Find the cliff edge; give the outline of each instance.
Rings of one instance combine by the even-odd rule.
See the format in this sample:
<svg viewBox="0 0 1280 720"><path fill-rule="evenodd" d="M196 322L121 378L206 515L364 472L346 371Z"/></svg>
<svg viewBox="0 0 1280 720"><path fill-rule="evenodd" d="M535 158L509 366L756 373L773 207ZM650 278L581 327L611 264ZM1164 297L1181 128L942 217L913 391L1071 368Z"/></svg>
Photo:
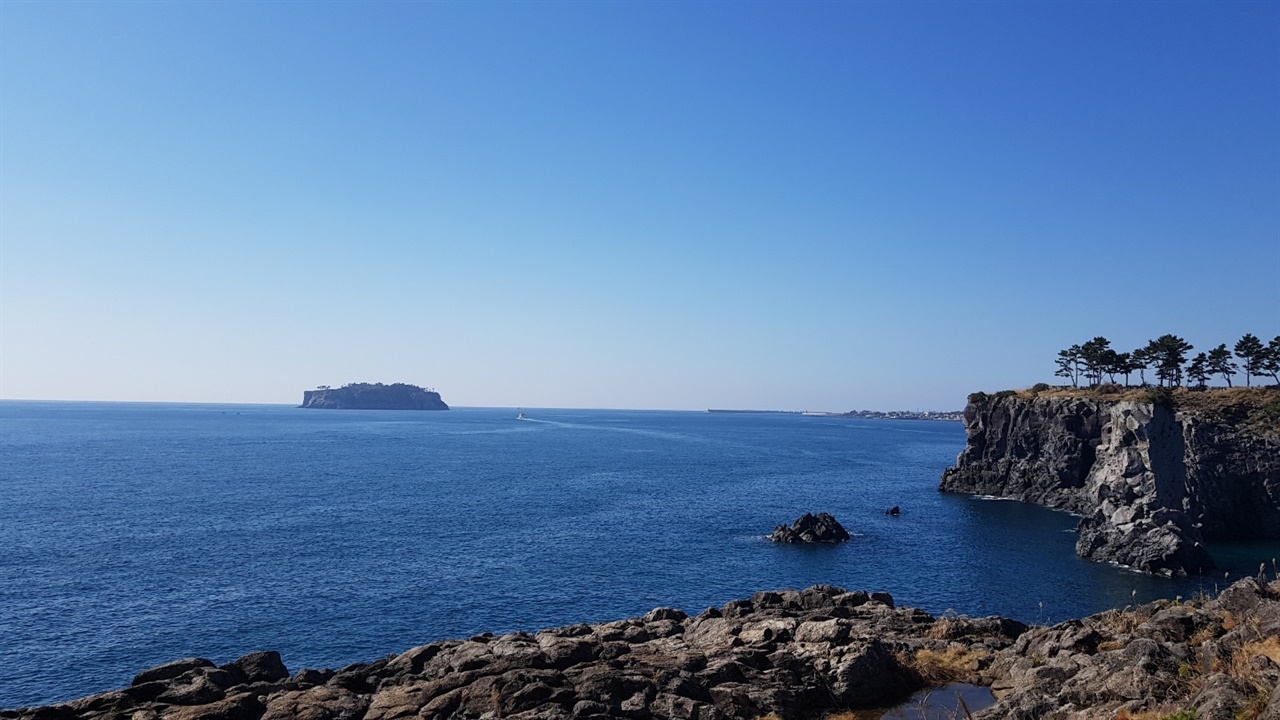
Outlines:
<svg viewBox="0 0 1280 720"><path fill-rule="evenodd" d="M443 402L439 393L410 384L396 383L391 385L363 383L356 383L337 388L322 387L315 390L305 391L301 408L395 410L448 410L449 406Z"/></svg>
<svg viewBox="0 0 1280 720"><path fill-rule="evenodd" d="M1112 562L1145 572L1163 575L1199 574L1214 566L1203 542L1215 540L1280 540L1280 436L1269 425L1250 422L1240 403L1158 403L1093 396L1042 397L1012 393L993 396L978 393L972 396L963 416L968 441L955 466L944 472L939 490L1016 499L1081 514L1077 554L1091 560ZM1245 404L1274 403L1274 388L1219 396L1242 399Z"/></svg>

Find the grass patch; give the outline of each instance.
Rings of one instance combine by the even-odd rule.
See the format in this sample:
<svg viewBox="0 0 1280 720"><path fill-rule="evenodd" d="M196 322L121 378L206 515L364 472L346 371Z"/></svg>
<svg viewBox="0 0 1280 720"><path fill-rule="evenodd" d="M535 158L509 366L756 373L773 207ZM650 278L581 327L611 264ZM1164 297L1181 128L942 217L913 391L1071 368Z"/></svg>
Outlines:
<svg viewBox="0 0 1280 720"><path fill-rule="evenodd" d="M1243 425L1280 434L1280 387L1272 386L1259 387L1191 389L1184 387L1171 388L1156 386L1126 386L1110 384L1087 388L1053 386L1047 387L1042 383L1024 390L995 393L996 398L1014 394L1023 399L1046 398L1078 398L1109 402L1126 401L1155 404L1209 416L1225 422ZM992 396L976 392L970 399L980 396L983 401Z"/></svg>
<svg viewBox="0 0 1280 720"><path fill-rule="evenodd" d="M943 652L926 648L919 649L906 663L929 685L938 686L969 679L975 674L981 661L986 658L986 654L970 650L960 645L950 645Z"/></svg>

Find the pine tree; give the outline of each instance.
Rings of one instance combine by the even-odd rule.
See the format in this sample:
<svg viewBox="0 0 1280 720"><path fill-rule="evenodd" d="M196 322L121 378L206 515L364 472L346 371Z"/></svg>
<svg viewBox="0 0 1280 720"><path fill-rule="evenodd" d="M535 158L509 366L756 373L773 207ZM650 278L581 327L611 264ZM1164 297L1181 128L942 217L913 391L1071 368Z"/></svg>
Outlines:
<svg viewBox="0 0 1280 720"><path fill-rule="evenodd" d="M1237 366L1232 360L1232 355L1224 343L1211 350L1208 355L1207 370L1212 374L1221 374L1226 382L1228 387L1232 387L1232 377L1237 371Z"/></svg>
<svg viewBox="0 0 1280 720"><path fill-rule="evenodd" d="M1271 340L1266 349L1264 363L1262 367L1263 373L1271 375L1276 383L1280 386L1280 335Z"/></svg>
<svg viewBox="0 0 1280 720"><path fill-rule="evenodd" d="M1156 368L1157 376L1163 385L1167 382L1169 387L1180 386L1183 374L1182 367L1186 361L1186 353L1193 349L1192 345L1179 337L1171 334L1167 334L1154 341L1156 348Z"/></svg>
<svg viewBox="0 0 1280 720"><path fill-rule="evenodd" d="M1208 360L1205 353L1201 352L1194 357L1189 364L1186 372L1188 380L1196 382L1196 387L1200 389L1204 389L1210 374L1207 369Z"/></svg>
<svg viewBox="0 0 1280 720"><path fill-rule="evenodd" d="M1251 386L1251 375L1256 374L1263 374L1262 365L1266 360L1266 349L1258 338L1251 334L1245 334L1234 346L1235 355L1244 360L1243 366L1246 376L1246 387Z"/></svg>
<svg viewBox="0 0 1280 720"><path fill-rule="evenodd" d="M1140 365L1133 357L1133 353L1118 353L1116 356L1115 369L1117 373L1124 375L1126 388L1130 385L1130 376L1132 372L1140 369Z"/></svg>
<svg viewBox="0 0 1280 720"><path fill-rule="evenodd" d="M1109 341L1104 337L1098 336L1080 346L1080 354L1086 377L1090 380L1092 385L1100 385L1107 365L1108 353L1115 354L1111 351Z"/></svg>
<svg viewBox="0 0 1280 720"><path fill-rule="evenodd" d="M1146 387L1145 374L1145 369L1149 368L1153 361L1152 348L1156 343L1153 341L1149 341L1148 345L1134 350L1130 354L1133 366L1133 370L1140 372L1140 384Z"/></svg>
<svg viewBox="0 0 1280 720"><path fill-rule="evenodd" d="M1055 362L1058 368L1054 376L1066 378L1070 380L1073 387L1078 387L1078 382L1081 359L1081 345L1074 345L1067 349L1060 351L1058 358Z"/></svg>

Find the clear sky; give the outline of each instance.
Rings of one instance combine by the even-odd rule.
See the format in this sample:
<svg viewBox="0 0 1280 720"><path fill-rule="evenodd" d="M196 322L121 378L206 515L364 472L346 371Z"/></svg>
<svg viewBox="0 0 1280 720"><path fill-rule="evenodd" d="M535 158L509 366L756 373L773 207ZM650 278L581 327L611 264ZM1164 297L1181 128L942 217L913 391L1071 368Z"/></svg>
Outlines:
<svg viewBox="0 0 1280 720"><path fill-rule="evenodd" d="M1123 350L1171 332L1204 350L1250 332L1268 339L1280 333L1280 2L670 2L4 2L0 4L0 398L293 403L315 385L399 381L435 387L451 405L614 408L959 409L967 393L1051 381L1057 350L1102 334Z"/></svg>

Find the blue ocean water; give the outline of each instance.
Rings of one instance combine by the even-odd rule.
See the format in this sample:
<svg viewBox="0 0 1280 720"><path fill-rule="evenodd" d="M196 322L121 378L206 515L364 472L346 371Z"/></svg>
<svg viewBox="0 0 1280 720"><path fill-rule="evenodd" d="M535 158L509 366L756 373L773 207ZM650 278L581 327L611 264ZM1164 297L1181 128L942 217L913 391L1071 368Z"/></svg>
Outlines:
<svg viewBox="0 0 1280 720"><path fill-rule="evenodd" d="M0 402L0 708L47 703L123 686L142 668L181 657L201 655L222 663L259 648L280 650L289 668L334 667L373 659L436 639L630 617L664 605L694 612L760 591L823 583L892 593L898 601L936 613L1001 614L1035 622L1058 621L1139 600L1213 590L1213 579L1159 580L1076 559L1073 517L1035 507L938 493L938 479L965 443L961 424L760 414L527 409L528 421L517 421L515 409L457 409L446 412L322 411L279 406ZM830 511L856 535L851 542L835 547L775 546L761 536L807 511ZM883 514L893 504L904 510L898 518Z"/></svg>

